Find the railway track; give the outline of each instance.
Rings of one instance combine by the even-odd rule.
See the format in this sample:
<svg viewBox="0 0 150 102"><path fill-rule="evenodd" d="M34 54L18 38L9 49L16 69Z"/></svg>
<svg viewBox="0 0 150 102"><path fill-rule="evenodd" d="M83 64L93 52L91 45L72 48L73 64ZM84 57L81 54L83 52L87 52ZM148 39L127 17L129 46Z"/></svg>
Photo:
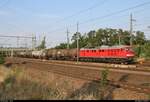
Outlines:
<svg viewBox="0 0 150 102"><path fill-rule="evenodd" d="M100 78L98 77L99 75L100 68L91 67L87 66L79 66L78 64L76 65L71 64L69 65L55 63L53 62L54 63L49 63L46 61L43 62L43 61L28 59L13 59L13 61L17 62L21 62L23 61L27 63L27 67L32 67L33 63L36 64L36 69L40 70L41 71L46 71L51 72L62 75L72 77L81 79L89 81L93 81L98 84L99 82L100 84ZM131 90L143 93L150 94L150 88L144 87L142 86L132 85L125 82L115 81L108 80L108 83L113 86L118 87L122 87L122 88ZM149 71L148 73L145 75L149 75ZM104 70L106 69L102 69L100 70ZM141 72L142 71L138 72L141 73ZM124 69L123 71L125 71ZM129 70L128 72L130 72Z"/></svg>
<svg viewBox="0 0 150 102"><path fill-rule="evenodd" d="M60 67L63 66L68 67L72 67L74 66L76 68L91 69L99 71L107 69L110 71L115 72L125 73L130 74L145 75L150 76L150 67L145 67L144 65L144 67L140 65L139 66L135 65L123 65L113 64L95 63L89 63L81 62L77 64L76 62L66 61L59 61L49 60L51 61L44 60L44 61L37 59L20 58L19 58L16 58L12 60L14 60L19 61L23 63L24 62L28 62L41 63L41 64L43 63L51 65L51 64L56 65Z"/></svg>
<svg viewBox="0 0 150 102"><path fill-rule="evenodd" d="M142 93L150 94L150 89L148 88L143 87L129 84L126 83L113 81L107 80L109 85L110 85L117 88L122 88L130 90L135 91ZM96 84L100 84L100 79L101 81L100 77L98 80L98 78L83 74L84 73L80 73L76 74L68 72L66 74L66 71L55 70L51 70L50 68L49 72L55 73L61 75L70 77L75 78L81 79L94 82ZM42 68L38 68L38 70L43 71L49 71L45 69L43 70Z"/></svg>

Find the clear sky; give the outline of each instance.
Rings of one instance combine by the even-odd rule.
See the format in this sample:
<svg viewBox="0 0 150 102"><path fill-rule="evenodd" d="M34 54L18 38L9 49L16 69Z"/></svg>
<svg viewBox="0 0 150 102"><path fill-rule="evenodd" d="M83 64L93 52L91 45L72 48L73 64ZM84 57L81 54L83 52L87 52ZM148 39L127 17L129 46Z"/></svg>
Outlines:
<svg viewBox="0 0 150 102"><path fill-rule="evenodd" d="M75 24L79 21L79 31L83 33L87 32L91 30L95 30L99 28L121 28L127 30L129 30L129 21L130 13L134 13L133 14L134 19L136 19L136 22L134 22L134 30L140 30L144 31L148 39L149 37L150 39L150 29L146 26L150 26L150 4L145 5L140 7L123 12L116 15L110 16L106 16L115 12L129 8L146 2L150 2L150 0L0 0L0 35L20 35L30 36L34 33L37 37L38 42L39 42L39 38L42 38L42 36L46 35L47 45L49 47L51 47L66 41L66 30L68 26L68 28L70 32L70 37L76 32L76 28ZM0 38L0 44L11 44L16 45L16 39L9 38L5 39ZM28 45L30 45L31 41L23 39L21 41L20 39L20 44L25 44L25 41L28 41ZM85 22L89 20L91 21L89 22ZM96 20L94 19L97 18Z"/></svg>

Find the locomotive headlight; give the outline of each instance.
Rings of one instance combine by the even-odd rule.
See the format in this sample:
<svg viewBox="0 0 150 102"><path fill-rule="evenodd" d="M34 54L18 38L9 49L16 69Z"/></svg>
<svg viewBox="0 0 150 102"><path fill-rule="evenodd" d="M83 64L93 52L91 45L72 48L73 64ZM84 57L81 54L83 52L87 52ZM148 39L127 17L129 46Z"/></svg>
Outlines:
<svg viewBox="0 0 150 102"><path fill-rule="evenodd" d="M132 55L128 54L126 55L129 57Z"/></svg>
<svg viewBox="0 0 150 102"><path fill-rule="evenodd" d="M132 54L127 54L127 57L131 57L135 55Z"/></svg>

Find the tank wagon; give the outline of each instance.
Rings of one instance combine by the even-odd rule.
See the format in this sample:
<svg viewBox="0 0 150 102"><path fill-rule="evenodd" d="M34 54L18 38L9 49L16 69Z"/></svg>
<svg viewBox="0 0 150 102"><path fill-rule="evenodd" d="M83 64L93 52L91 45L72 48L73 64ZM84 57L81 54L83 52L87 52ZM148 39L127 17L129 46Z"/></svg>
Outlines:
<svg viewBox="0 0 150 102"><path fill-rule="evenodd" d="M32 58L41 59L46 59L47 53L47 51L45 50L42 50L38 51L32 51L32 55L31 53L32 57L31 55Z"/></svg>
<svg viewBox="0 0 150 102"><path fill-rule="evenodd" d="M17 52L17 57L30 58L32 58L32 51L27 51L23 52Z"/></svg>
<svg viewBox="0 0 150 102"><path fill-rule="evenodd" d="M48 49L47 52L47 58L49 59L62 60L74 60L76 58L77 54L77 49Z"/></svg>

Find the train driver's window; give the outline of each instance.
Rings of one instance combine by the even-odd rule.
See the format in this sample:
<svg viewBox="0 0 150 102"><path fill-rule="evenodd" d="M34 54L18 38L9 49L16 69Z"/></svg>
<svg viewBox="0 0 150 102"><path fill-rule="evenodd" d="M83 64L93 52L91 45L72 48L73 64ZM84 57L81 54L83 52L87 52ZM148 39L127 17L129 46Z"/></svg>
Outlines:
<svg viewBox="0 0 150 102"><path fill-rule="evenodd" d="M129 51L129 48L126 48L126 51Z"/></svg>
<svg viewBox="0 0 150 102"><path fill-rule="evenodd" d="M132 48L128 48L128 52L129 51L135 52L134 51Z"/></svg>

